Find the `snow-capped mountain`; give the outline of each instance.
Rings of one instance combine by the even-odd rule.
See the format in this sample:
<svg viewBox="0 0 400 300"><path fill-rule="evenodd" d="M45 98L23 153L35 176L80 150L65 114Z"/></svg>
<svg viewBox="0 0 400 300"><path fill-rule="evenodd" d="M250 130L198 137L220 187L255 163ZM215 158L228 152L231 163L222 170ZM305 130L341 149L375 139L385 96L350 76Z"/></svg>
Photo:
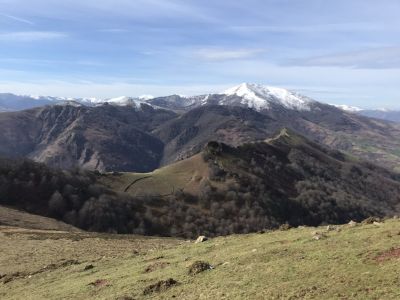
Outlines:
<svg viewBox="0 0 400 300"><path fill-rule="evenodd" d="M312 99L292 91L281 88L248 83L243 83L216 94L208 94L196 96L182 96L174 95L163 97L158 97L150 100L147 102L167 109L182 110L186 110L206 105L215 105L236 106L247 107L257 111L266 110L278 106L286 109L306 111L311 110L316 101Z"/></svg>
<svg viewBox="0 0 400 300"><path fill-rule="evenodd" d="M311 110L311 104L315 102L315 101L309 98L288 90L281 88L249 83L244 83L228 89L221 94L228 96L235 96L240 98L240 101L231 97L228 97L220 101L219 105L231 105L240 104L254 109L258 111L268 109L273 105L279 105L289 109L300 110Z"/></svg>
<svg viewBox="0 0 400 300"><path fill-rule="evenodd" d="M152 105L138 98L131 97L125 96L120 96L122 97L111 98L102 100L100 99L95 99L97 100L91 102L92 104L99 105L106 103L113 105L122 106L128 106L133 107L137 109L141 109L142 105L147 105L151 106Z"/></svg>
<svg viewBox="0 0 400 300"><path fill-rule="evenodd" d="M0 93L0 112L15 111L27 109L40 106L51 105L73 105L98 106L106 103L117 106L128 106L140 110L146 105L151 106L156 109L163 109L172 110L176 112L184 112L199 107L207 105L215 105L247 107L259 111L275 110L285 109L299 111L311 111L318 110L321 105L328 105L317 101L293 91L282 88L250 83L243 83L219 93L208 94L193 96L174 95L159 97L154 97L150 95L145 95L138 97L123 96L112 98L75 98L63 97L41 96L32 95L28 96L22 95L16 95L8 93ZM340 105L330 104L346 112L399 122L399 111L393 111L380 109L370 110L348 105Z"/></svg>
<svg viewBox="0 0 400 300"><path fill-rule="evenodd" d="M60 97L47 96L29 95L16 95L9 93L0 93L0 111L15 111L33 108L36 107L48 105L67 105L80 106L78 105L93 106L102 105L106 103L113 105L134 107L136 109L141 109L142 105L153 106L146 100L151 99L151 96L145 96L136 98L124 96L113 98L104 99L96 98L82 98Z"/></svg>

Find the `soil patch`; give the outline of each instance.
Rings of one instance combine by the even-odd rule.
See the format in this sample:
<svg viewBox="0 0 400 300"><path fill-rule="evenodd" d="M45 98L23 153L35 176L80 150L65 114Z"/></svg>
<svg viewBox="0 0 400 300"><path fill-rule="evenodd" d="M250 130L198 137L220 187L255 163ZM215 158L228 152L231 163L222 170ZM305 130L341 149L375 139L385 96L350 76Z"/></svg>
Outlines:
<svg viewBox="0 0 400 300"><path fill-rule="evenodd" d="M195 275L204 271L212 269L212 267L209 263L202 261L195 261L189 268L189 269L188 273L191 275Z"/></svg>
<svg viewBox="0 0 400 300"><path fill-rule="evenodd" d="M380 262L384 262L391 259L396 259L400 258L400 248L391 248L391 249L382 253L376 257L375 256L375 261Z"/></svg>
<svg viewBox="0 0 400 300"><path fill-rule="evenodd" d="M145 273L149 273L154 271L156 270L163 269L169 265L169 263L167 262L158 262L154 263L146 267L144 271Z"/></svg>
<svg viewBox="0 0 400 300"><path fill-rule="evenodd" d="M98 279L95 281L88 284L95 287L104 287L109 286L111 285L108 280L104 279Z"/></svg>
<svg viewBox="0 0 400 300"><path fill-rule="evenodd" d="M157 292L161 292L165 291L174 286L178 284L179 283L175 280L171 278L168 278L170 279L160 281L155 284L150 285L144 289L143 293L144 295L148 295Z"/></svg>

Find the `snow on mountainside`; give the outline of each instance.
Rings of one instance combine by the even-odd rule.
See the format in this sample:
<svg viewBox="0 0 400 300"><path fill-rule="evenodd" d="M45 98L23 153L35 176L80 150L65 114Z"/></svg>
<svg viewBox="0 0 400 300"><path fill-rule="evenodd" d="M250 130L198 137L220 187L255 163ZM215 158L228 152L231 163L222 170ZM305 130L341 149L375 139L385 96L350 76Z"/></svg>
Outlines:
<svg viewBox="0 0 400 300"><path fill-rule="evenodd" d="M136 108L137 109L141 109L141 106L144 105L148 105L152 106L150 104L137 98L130 97L126 96L122 96L120 97L112 98L99 101L99 102L96 103L99 104L106 103L119 106L131 106Z"/></svg>
<svg viewBox="0 0 400 300"><path fill-rule="evenodd" d="M363 109L358 107L346 105L342 105L330 104L342 110L350 112L358 112L363 111Z"/></svg>
<svg viewBox="0 0 400 300"><path fill-rule="evenodd" d="M269 109L271 104L277 104L289 109L302 110L311 110L311 104L315 102L315 101L309 98L288 90L281 88L266 86L257 84L244 83L224 91L222 94L229 96L236 96L242 98L240 103L256 110ZM222 105L230 105L231 99L226 98L219 102Z"/></svg>

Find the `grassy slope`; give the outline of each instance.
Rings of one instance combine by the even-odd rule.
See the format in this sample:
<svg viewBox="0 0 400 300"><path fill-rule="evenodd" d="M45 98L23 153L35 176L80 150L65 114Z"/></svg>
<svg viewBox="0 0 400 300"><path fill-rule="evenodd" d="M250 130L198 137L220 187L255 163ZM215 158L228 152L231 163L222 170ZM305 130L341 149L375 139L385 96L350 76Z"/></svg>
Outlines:
<svg viewBox="0 0 400 300"><path fill-rule="evenodd" d="M54 219L31 214L18 210L2 206L0 206L0 225L14 226L26 228L37 229L61 230L70 231L80 231L80 229L73 227L73 226Z"/></svg>
<svg viewBox="0 0 400 300"><path fill-rule="evenodd" d="M187 192L196 192L198 188L200 181L208 176L208 168L207 163L204 162L200 153L190 158L156 170L149 173L120 173L120 175L112 175L111 173L101 178L102 182L113 189L113 190L122 192L134 181L142 178L144 179L138 181L128 189L128 193L135 196L150 195L166 195L170 194L174 191L181 189Z"/></svg>
<svg viewBox="0 0 400 300"><path fill-rule="evenodd" d="M129 296L135 299L169 299L174 296L178 299L400 299L400 293L400 260L399 255L378 261L376 257L387 251L400 248L400 221L392 219L380 225L340 226L339 230L327 231L325 227L292 229L288 231L277 231L260 234L238 235L216 238L200 244L171 239L147 239L139 237L24 230L5 228L0 228L0 271L9 274L17 271L29 273L51 263L57 264L68 259L78 259L80 263L47 271L24 278L18 278L6 284L0 284L0 299L116 299L122 296ZM171 277L181 283L164 292L144 296L143 291L146 286ZM193 276L187 274L189 265L196 260L205 260L216 268ZM103 278L110 286L96 287L88 284ZM312 236L315 231L325 233L326 238L316 241ZM164 265L164 268L144 273L146 267ZM84 272L84 267L91 262L95 268ZM15 253L16 247L21 253Z"/></svg>

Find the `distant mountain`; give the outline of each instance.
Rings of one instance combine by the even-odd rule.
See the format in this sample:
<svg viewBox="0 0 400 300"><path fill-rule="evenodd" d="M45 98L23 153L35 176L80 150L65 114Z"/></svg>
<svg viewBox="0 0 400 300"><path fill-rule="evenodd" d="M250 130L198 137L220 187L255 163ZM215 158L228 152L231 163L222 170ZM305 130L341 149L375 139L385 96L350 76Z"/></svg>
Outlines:
<svg viewBox="0 0 400 300"><path fill-rule="evenodd" d="M273 132L284 127L291 128L316 141L334 148L384 165L391 168L400 168L400 154L397 150L400 146L400 125L390 123L373 119L347 112L330 105L313 101L308 103L308 110L289 109L280 104L274 103L269 103L269 109L264 109L259 111L241 106L217 105L204 105L194 108L167 122L161 127L155 130L154 134L162 140L165 145L162 163L167 164L180 159L189 157L197 152L210 140L217 140L235 146L245 142L261 140L271 136Z"/></svg>
<svg viewBox="0 0 400 300"><path fill-rule="evenodd" d="M51 100L53 105L35 110L0 114L0 126L5 129L0 134L0 155L24 156L56 166L65 167L77 165L100 170L132 171L149 170L187 158L197 153L211 140L217 140L233 146L265 139L284 127L291 128L313 140L328 146L400 171L400 125L366 117L352 111L322 103L288 90L254 84L244 83L221 93L186 97L177 95L147 99L120 97L103 100L95 99L66 99L59 98ZM74 142L69 146L70 138Z"/></svg>
<svg viewBox="0 0 400 300"><path fill-rule="evenodd" d="M96 107L87 107L68 103L64 105L54 105L17 112L0 113L0 155L11 157L27 157L56 167L67 168L77 166L104 171L110 170L129 171L149 171L158 167L163 155L163 143L156 137L151 134L153 130L176 115L172 111L156 110L148 105L143 105L141 110L137 110L136 107L121 107L104 104Z"/></svg>
<svg viewBox="0 0 400 300"><path fill-rule="evenodd" d="M400 111L392 110L387 110L381 109L383 110L363 110L359 112L360 114L368 117L380 119L395 122L400 123Z"/></svg>
<svg viewBox="0 0 400 300"><path fill-rule="evenodd" d="M273 107L279 106L287 109L300 110L311 110L315 101L299 94L282 88L272 87L257 84L243 83L218 94L212 94L188 97L175 95L171 96L154 98L149 100L148 102L155 105L166 108L178 110L187 110L206 105L214 105L237 106L254 109L258 111L267 110Z"/></svg>
<svg viewBox="0 0 400 300"><path fill-rule="evenodd" d="M399 123L400 121L400 111L398 110L382 109L364 109L357 107L345 105L333 105L336 107L348 112L356 113L367 117L379 119Z"/></svg>
<svg viewBox="0 0 400 300"><path fill-rule="evenodd" d="M315 101L309 98L282 88L270 87L257 84L242 83L238 86L226 90L223 94L224 98L219 101L218 105L229 105L242 106L252 108L258 111L270 109L273 105L278 105L288 109L301 110L311 110Z"/></svg>
<svg viewBox="0 0 400 300"><path fill-rule="evenodd" d="M58 105L68 103L72 105L73 103L88 106L95 106L100 105L107 103L114 105L121 106L128 106L135 107L139 109L142 104L151 105L145 101L151 99L151 97L145 96L136 98L134 97L120 96L122 97L100 99L96 98L74 98L62 97L40 96L17 95L9 93L0 93L0 112L12 111L16 111L49 105Z"/></svg>
<svg viewBox="0 0 400 300"><path fill-rule="evenodd" d="M0 93L0 111L16 111L21 110L53 104L63 100L59 98L53 97L44 97L22 96L18 96L13 94L7 93Z"/></svg>

